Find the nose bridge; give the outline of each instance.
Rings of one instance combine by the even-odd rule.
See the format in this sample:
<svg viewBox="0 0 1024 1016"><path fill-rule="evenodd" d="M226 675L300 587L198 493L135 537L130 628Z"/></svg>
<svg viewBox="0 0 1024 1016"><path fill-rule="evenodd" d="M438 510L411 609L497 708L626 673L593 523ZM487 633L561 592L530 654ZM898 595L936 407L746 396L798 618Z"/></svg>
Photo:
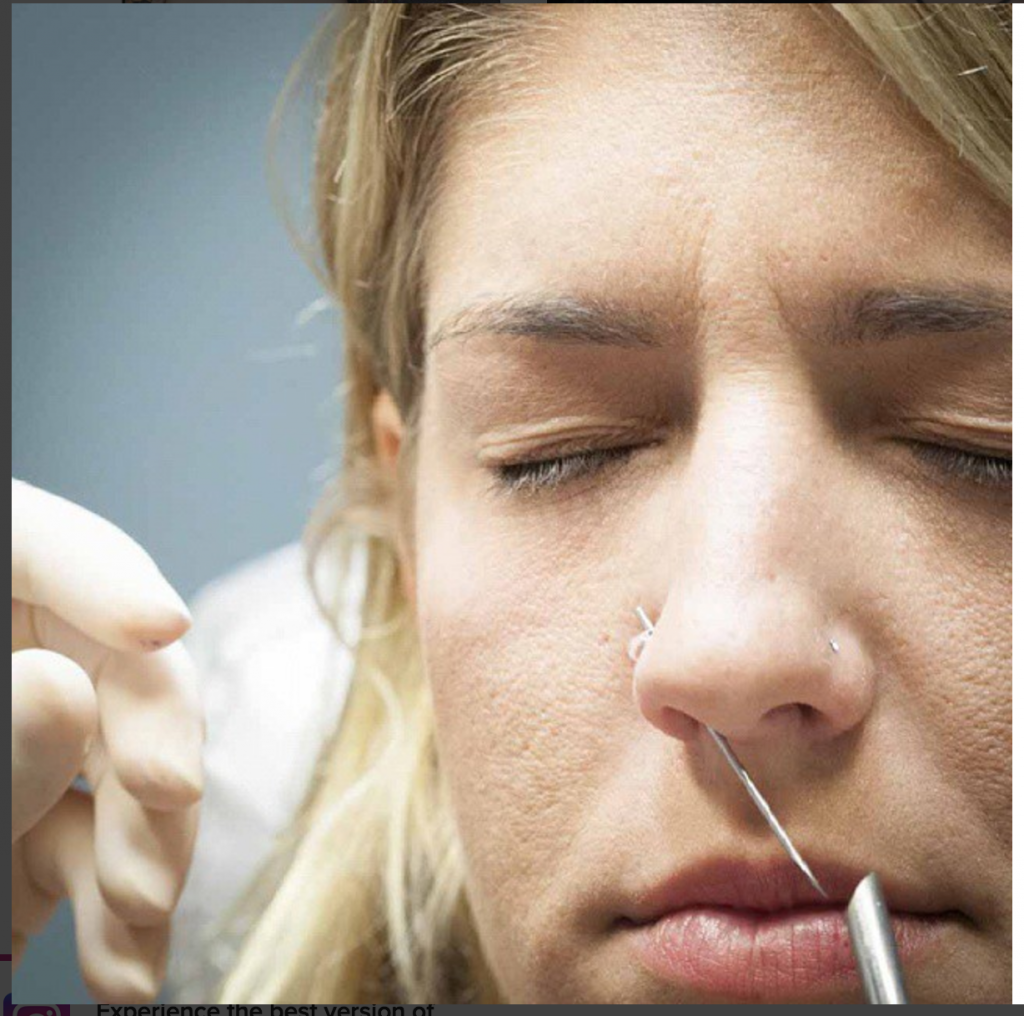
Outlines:
<svg viewBox="0 0 1024 1016"><path fill-rule="evenodd" d="M724 381L708 389L683 482L670 495L677 503L670 514L686 516L687 525L676 531L679 570L710 584L770 580L784 573L792 577L820 566L832 500L827 475L826 437L815 420L812 399L799 390L799 383L789 375L777 382L771 378L771 368L765 367L754 377Z"/></svg>

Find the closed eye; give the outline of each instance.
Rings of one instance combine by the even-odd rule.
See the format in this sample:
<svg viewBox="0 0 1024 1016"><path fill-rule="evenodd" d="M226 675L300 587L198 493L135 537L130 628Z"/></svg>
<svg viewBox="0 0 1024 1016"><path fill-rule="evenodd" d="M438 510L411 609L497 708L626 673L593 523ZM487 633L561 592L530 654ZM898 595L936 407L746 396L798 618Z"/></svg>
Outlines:
<svg viewBox="0 0 1024 1016"><path fill-rule="evenodd" d="M592 449L546 459L502 464L491 469L494 478L493 487L499 493L526 495L554 489L593 474L612 464L625 462L644 446L634 445ZM917 441L908 441L911 451L924 465L946 477L980 486L999 489L1012 485L1012 457L986 454L946 445Z"/></svg>
<svg viewBox="0 0 1024 1016"><path fill-rule="evenodd" d="M586 450L568 455L546 459L504 464L492 468L495 489L502 493L527 494L555 488L587 475L591 475L614 462L624 462L643 446L638 445Z"/></svg>
<svg viewBox="0 0 1024 1016"><path fill-rule="evenodd" d="M910 441L911 449L914 455L927 466L960 480L986 487L1004 488L1012 485L1012 457L985 454L951 446L924 442Z"/></svg>

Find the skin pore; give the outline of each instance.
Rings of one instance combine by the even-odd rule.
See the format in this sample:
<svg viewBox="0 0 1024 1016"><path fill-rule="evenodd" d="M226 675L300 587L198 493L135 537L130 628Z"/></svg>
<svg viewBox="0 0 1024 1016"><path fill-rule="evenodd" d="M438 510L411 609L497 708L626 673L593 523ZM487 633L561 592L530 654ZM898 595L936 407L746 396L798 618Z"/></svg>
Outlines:
<svg viewBox="0 0 1024 1016"><path fill-rule="evenodd" d="M427 256L427 368L415 467L414 537L402 548L437 718L439 748L467 858L470 899L489 961L509 1002L672 1002L732 999L858 1001L849 973L806 979L790 964L729 989L667 981L639 962L623 919L666 877L717 857L764 866L781 851L700 725L724 732L811 865L878 873L911 926L929 929L905 966L911 1001L1010 1001L1010 878L1011 564L1010 431L1010 218L853 48L837 23L801 4L569 5L547 7L542 51L529 93L458 127ZM375 410L379 457L394 470L404 433L391 399L382 393ZM657 628L636 667L625 654L641 604ZM597 450L599 456L527 472L519 465Z"/></svg>

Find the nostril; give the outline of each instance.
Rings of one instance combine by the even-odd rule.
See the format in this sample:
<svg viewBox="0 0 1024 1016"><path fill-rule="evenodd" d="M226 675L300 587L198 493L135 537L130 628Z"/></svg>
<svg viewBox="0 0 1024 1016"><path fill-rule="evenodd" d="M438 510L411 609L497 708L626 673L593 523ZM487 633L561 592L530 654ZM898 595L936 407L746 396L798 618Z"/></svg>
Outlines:
<svg viewBox="0 0 1024 1016"><path fill-rule="evenodd" d="M665 707L660 710L658 715L659 721L657 725L660 729L671 736L681 739L691 738L698 732L700 724L694 718L679 710L669 707Z"/></svg>
<svg viewBox="0 0 1024 1016"><path fill-rule="evenodd" d="M810 704L797 702L789 703L774 707L763 714L763 720L769 723L773 722L798 720L802 723L814 723L819 716L819 710Z"/></svg>

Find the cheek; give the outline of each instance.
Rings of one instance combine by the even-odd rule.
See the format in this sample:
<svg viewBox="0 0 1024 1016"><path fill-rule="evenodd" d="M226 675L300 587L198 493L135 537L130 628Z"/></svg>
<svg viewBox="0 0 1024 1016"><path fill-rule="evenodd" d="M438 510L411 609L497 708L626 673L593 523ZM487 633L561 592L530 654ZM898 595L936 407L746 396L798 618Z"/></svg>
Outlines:
<svg viewBox="0 0 1024 1016"><path fill-rule="evenodd" d="M438 739L461 805L474 822L495 831L491 820L499 816L513 837L519 822L529 828L534 845L547 834L536 816L552 812L554 797L565 793L568 774L578 766L585 743L571 736L601 705L612 677L609 647L593 634L602 607L590 599L588 617L583 617L564 557L556 547L539 545L526 551L501 525L474 516L472 504L436 501L425 510L418 526L418 566L417 611L423 652L438 722Z"/></svg>
<svg viewBox="0 0 1024 1016"><path fill-rule="evenodd" d="M903 733L896 748L909 768L918 767L922 782L909 800L937 815L955 815L991 853L990 873L1009 863L1011 838L1012 638L1012 590L1008 520L950 513L941 518L914 518L900 537L890 536L885 560L891 561L885 609L895 629L888 644L896 671L892 679L892 703L883 708L898 719Z"/></svg>
<svg viewBox="0 0 1024 1016"><path fill-rule="evenodd" d="M625 632L611 633L601 626L610 617L631 617L625 604L609 602L611 562L594 560L594 550L577 540L564 541L550 535L557 526L507 521L498 509L452 484L424 446L421 463L432 482L420 485L417 509L417 612L422 650L437 722L438 746L469 864L472 890L483 925L493 925L492 937L524 933L514 925L529 899L550 888L551 860L565 852L585 815L588 801L607 778L614 743L625 737L631 691Z"/></svg>
<svg viewBox="0 0 1024 1016"><path fill-rule="evenodd" d="M923 725L937 732L936 745L951 783L958 785L965 799L1009 852L1011 842L1012 664L1012 617L1009 573L1003 569L977 570L955 566L947 566L948 599L934 603L932 626L939 648L931 658L945 662L928 677L931 691L926 700L928 714Z"/></svg>

